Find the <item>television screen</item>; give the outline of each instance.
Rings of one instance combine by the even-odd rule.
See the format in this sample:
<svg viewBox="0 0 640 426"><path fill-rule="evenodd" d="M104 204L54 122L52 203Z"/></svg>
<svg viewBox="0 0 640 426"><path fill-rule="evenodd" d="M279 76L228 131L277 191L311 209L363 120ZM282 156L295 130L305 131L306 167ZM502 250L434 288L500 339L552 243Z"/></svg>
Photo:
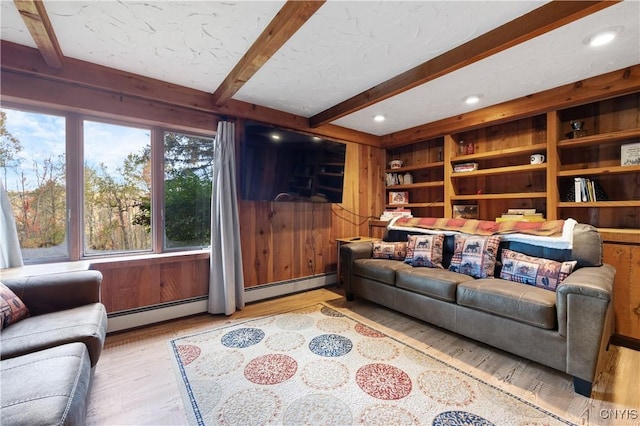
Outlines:
<svg viewBox="0 0 640 426"><path fill-rule="evenodd" d="M241 149L240 190L242 199L247 200L305 202L318 202L341 203L342 199L346 144L319 137L273 127L255 122L246 122Z"/></svg>

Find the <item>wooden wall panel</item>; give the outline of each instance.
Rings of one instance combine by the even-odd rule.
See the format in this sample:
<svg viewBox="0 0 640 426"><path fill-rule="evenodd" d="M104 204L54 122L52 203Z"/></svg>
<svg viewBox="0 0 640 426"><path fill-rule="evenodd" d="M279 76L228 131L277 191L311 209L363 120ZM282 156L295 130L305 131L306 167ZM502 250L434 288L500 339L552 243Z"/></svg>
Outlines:
<svg viewBox="0 0 640 426"><path fill-rule="evenodd" d="M607 242L607 233L604 234L605 241L603 245L604 255L604 262L610 264L616 268L614 292L615 330L617 334L640 341L640 274L640 243L632 244L617 242Z"/></svg>
<svg viewBox="0 0 640 426"><path fill-rule="evenodd" d="M203 296L208 293L209 269L209 256L205 251L195 254L165 255L158 257L145 256L129 259L104 259L91 262L91 269L100 271L103 275L103 281L101 289L101 298L109 313L127 310L169 302Z"/></svg>

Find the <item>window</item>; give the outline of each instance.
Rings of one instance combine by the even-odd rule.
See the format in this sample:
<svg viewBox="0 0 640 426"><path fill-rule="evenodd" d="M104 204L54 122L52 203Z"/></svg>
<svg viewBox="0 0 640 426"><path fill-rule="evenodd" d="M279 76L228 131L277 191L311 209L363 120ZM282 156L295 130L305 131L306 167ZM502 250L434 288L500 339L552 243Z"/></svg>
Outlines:
<svg viewBox="0 0 640 426"><path fill-rule="evenodd" d="M50 262L108 255L199 248L210 245L210 229L213 135L191 135L151 126L141 126L134 122L109 122L68 112L35 111L31 108L5 104L0 110L0 176L11 201L25 263Z"/></svg>
<svg viewBox="0 0 640 426"><path fill-rule="evenodd" d="M64 259L68 257L67 232L67 217L65 151L65 133L66 122L64 117L36 112L27 112L15 109L3 108L0 111L0 169L3 181L13 208L22 253L24 261Z"/></svg>
<svg viewBox="0 0 640 426"><path fill-rule="evenodd" d="M118 252L152 250L150 215L151 185L151 141L150 130L84 120L83 125L84 155L84 252L88 255Z"/></svg>
<svg viewBox="0 0 640 426"><path fill-rule="evenodd" d="M210 242L210 233L213 139L172 132L165 132L163 137L164 143L164 219L164 247L171 249L176 248L209 246Z"/></svg>

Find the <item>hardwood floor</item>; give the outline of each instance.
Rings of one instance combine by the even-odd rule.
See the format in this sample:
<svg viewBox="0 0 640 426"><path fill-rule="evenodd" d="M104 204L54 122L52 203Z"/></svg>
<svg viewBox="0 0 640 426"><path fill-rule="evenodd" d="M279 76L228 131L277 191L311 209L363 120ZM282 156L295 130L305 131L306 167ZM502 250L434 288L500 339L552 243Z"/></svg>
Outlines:
<svg viewBox="0 0 640 426"><path fill-rule="evenodd" d="M337 289L321 289L247 305L243 310L229 316L204 314L108 336L102 356L96 368L92 391L88 407L87 424L102 425L185 425L186 420L167 341L175 337L250 318L287 311L319 302L323 302L416 348L437 356L441 359L488 382L534 403L579 425L640 425L640 393L637 388L640 375L640 352L612 345L600 367L594 386L593 398L585 398L573 392L571 377L543 366L448 332L363 300L347 302Z"/></svg>

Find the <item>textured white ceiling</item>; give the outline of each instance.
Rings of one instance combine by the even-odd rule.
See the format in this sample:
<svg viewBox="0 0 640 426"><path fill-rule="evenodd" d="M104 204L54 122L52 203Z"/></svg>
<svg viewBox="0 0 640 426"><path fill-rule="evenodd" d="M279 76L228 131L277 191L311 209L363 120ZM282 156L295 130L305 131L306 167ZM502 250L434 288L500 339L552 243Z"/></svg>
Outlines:
<svg viewBox="0 0 640 426"><path fill-rule="evenodd" d="M326 3L233 98L252 103L268 102L267 106L305 116L311 116L443 53L540 6L541 2L458 1L454 2L403 2L401 6L398 2L349 2L336 1Z"/></svg>
<svg viewBox="0 0 640 426"><path fill-rule="evenodd" d="M589 16L500 53L335 121L334 124L379 135L383 135L463 113L474 109L486 107L640 63L640 1L621 3ZM624 30L611 45L599 48L590 47L583 42L595 32L618 25L624 26ZM472 108L463 103L463 99L470 94L482 94L481 102ZM382 123L374 123L372 117L377 114L384 114L388 119Z"/></svg>
<svg viewBox="0 0 640 426"><path fill-rule="evenodd" d="M543 5L544 1L329 1L234 95L236 99L309 117L536 8ZM285 1L193 1L187 2L159 1L64 1L44 0L45 5L64 55L70 57L212 93L224 79L282 6ZM335 121L338 125L378 135L386 134L469 111L461 98L472 93L483 93L481 101L475 108L481 108L582 79L640 63L640 1L623 2L462 69ZM36 47L12 1L1 0L1 39L32 47ZM615 26L625 27L621 35L610 47L594 50L582 43L584 39L598 30ZM372 117L379 112L389 117L384 123L373 122Z"/></svg>

